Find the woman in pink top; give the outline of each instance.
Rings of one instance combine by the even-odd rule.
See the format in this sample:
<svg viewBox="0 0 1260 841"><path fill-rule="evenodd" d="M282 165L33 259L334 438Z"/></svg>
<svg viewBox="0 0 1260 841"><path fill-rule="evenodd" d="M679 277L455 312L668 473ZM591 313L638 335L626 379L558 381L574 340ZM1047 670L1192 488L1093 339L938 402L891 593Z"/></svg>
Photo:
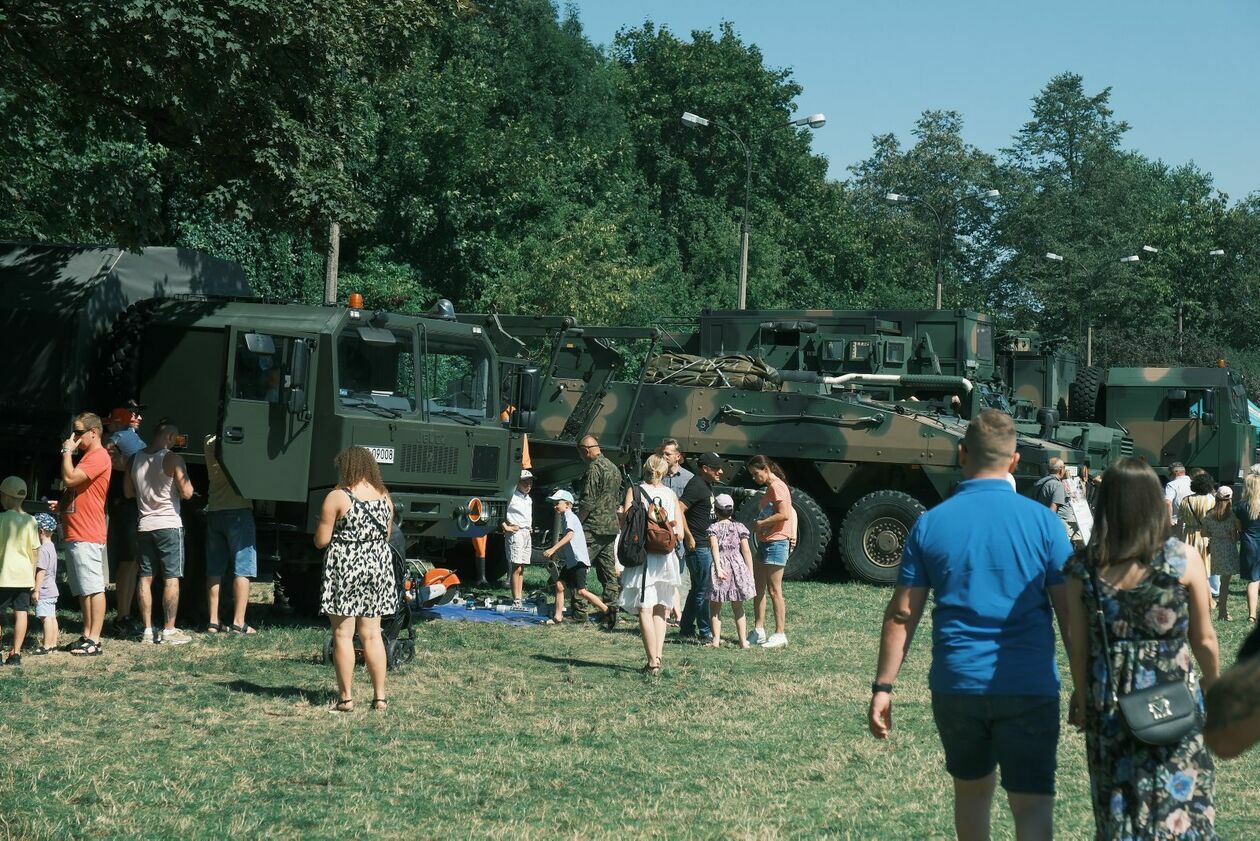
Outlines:
<svg viewBox="0 0 1260 841"><path fill-rule="evenodd" d="M785 629L785 604L782 593L783 574L791 548L795 517L785 475L777 464L763 455L758 455L749 460L747 467L754 482L766 488L762 507L753 525L757 541L758 555L754 570L756 589L754 600L755 628L748 638L750 643L769 648L783 647L787 645ZM775 632L767 637L765 630L765 599L768 592L770 597L775 618Z"/></svg>

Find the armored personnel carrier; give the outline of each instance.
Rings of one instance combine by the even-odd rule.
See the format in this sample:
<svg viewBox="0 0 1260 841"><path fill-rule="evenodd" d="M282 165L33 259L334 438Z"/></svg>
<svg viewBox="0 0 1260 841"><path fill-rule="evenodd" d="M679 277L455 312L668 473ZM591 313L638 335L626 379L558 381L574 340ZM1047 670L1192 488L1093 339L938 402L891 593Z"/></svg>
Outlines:
<svg viewBox="0 0 1260 841"><path fill-rule="evenodd" d="M786 469L799 517L799 539L784 574L791 579L806 578L839 559L854 578L884 584L894 582L906 536L919 514L948 495L961 478L957 449L969 418L983 407L986 399L972 378L976 367L938 357L925 373L907 370L915 358L931 359L935 347L974 341L976 333L929 334L926 341L870 329L850 338L817 330L803 313L788 313L757 329L767 341L753 348L720 317L702 318L697 331L578 326L571 318L460 316L461 320L484 327L503 353L534 354L544 372L536 412L529 423L532 468L542 484L563 484L581 473L574 446L583 435L595 434L605 452L635 477L643 458L666 437L677 438L686 453L717 452L727 463L726 479L746 492L739 516L749 520L759 505L742 464L755 453L771 457ZM1017 481L1025 485L1044 475L1049 458L1057 456L1072 464L1103 464L1114 452L1091 438L1088 449L1022 431ZM866 370L851 371L849 361L864 361Z"/></svg>
<svg viewBox="0 0 1260 841"><path fill-rule="evenodd" d="M310 543L323 497L336 482L332 456L348 445L363 445L374 452L410 543L421 555L439 543L484 533L498 526L520 471L523 432L518 421L532 409L531 376L518 364L502 364L482 328L448 319L407 316L368 308L353 295L348 306L310 306L262 301L253 295L238 266L194 251L152 247L136 254L113 248L0 244L0 292L7 304L0 318L9 351L8 375L0 389L0 466L27 479L31 501L56 497L59 481L58 445L67 436L73 412L88 410L103 413L133 397L147 406L142 436L164 417L175 421L191 442L185 455L196 486L204 489L203 435L217 433L221 464L241 494L255 503L260 558L280 568L288 597L297 606L314 610L322 559ZM185 514L190 575L202 569L198 516ZM520 411L506 425L499 420L505 394Z"/></svg>

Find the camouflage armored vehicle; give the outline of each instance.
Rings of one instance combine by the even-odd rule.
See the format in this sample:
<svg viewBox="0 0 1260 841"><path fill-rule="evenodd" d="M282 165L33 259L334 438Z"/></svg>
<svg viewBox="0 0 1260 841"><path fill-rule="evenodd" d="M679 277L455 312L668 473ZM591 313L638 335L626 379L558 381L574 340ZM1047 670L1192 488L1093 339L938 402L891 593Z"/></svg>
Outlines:
<svg viewBox="0 0 1260 841"><path fill-rule="evenodd" d="M86 409L102 413L130 397L147 405L142 436L164 416L176 422L191 442L185 455L196 486L204 490L203 435L218 433L221 463L240 493L255 501L260 559L280 567L288 597L299 607L315 607L321 559L310 541L323 497L336 482L332 456L350 444L373 450L415 551L437 551L435 543L480 534L498 526L520 469L523 430L498 418L506 394L526 417L533 401L530 374L519 365L502 365L483 328L438 318L414 317L357 307L270 303L254 298L238 266L194 251L154 247L135 254L112 248L0 245L0 291L8 304L1 319L10 351L9 374L0 390L0 469L23 476L31 486L30 500L56 497L59 481L57 446L67 436L72 412ZM189 570L199 569L202 541L196 534L200 517L187 512Z"/></svg>
<svg viewBox="0 0 1260 841"><path fill-rule="evenodd" d="M856 373L830 367L832 354L842 364L855 352L847 342L825 349L806 348L800 336L810 331L796 319L766 329L775 339L770 352L752 356L741 343L734 356L721 344L699 343L682 334L635 328L577 327L570 318L468 316L460 319L485 327L502 350L520 353L530 343L546 362L540 395L530 434L531 467L545 484L564 484L582 471L574 446L584 434L595 434L607 454L637 477L640 461L666 437L678 438L685 452L715 451L728 463L726 480L750 490L752 481L742 470L743 461L760 452L779 462L787 472L799 518L799 540L784 574L791 579L806 578L837 555L853 577L887 585L895 579L905 538L919 514L948 495L961 478L956 451L968 419L982 407L981 394L968 377L941 364L936 373ZM1027 434L1019 435L1019 481L1027 483L1044 473L1051 456L1079 465L1093 454ZM855 353L907 361L920 352L912 340L872 333L871 346ZM805 352L828 356L824 374L791 359ZM760 502L748 492L738 516L750 520ZM694 350L719 351L716 355L693 354ZM765 363L779 360L783 370Z"/></svg>

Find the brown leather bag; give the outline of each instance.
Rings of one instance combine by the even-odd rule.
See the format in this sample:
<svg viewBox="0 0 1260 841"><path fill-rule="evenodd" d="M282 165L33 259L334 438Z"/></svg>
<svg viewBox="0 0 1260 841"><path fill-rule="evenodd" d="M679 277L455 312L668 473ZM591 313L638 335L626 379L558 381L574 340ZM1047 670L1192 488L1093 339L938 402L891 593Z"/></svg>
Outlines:
<svg viewBox="0 0 1260 841"><path fill-rule="evenodd" d="M666 554L674 550L677 543L677 538L674 528L674 522L669 520L659 497L652 499L648 504L648 515L646 519L646 532L645 547L650 554Z"/></svg>

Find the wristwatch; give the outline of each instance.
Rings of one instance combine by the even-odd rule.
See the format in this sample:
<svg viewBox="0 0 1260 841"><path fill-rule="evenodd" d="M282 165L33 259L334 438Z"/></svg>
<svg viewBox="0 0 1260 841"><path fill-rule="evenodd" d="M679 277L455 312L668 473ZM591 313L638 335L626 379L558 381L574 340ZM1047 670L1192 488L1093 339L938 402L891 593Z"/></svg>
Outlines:
<svg viewBox="0 0 1260 841"><path fill-rule="evenodd" d="M893 690L893 684L887 683L873 682L871 685L871 691L873 695L883 692L886 693L891 693Z"/></svg>

